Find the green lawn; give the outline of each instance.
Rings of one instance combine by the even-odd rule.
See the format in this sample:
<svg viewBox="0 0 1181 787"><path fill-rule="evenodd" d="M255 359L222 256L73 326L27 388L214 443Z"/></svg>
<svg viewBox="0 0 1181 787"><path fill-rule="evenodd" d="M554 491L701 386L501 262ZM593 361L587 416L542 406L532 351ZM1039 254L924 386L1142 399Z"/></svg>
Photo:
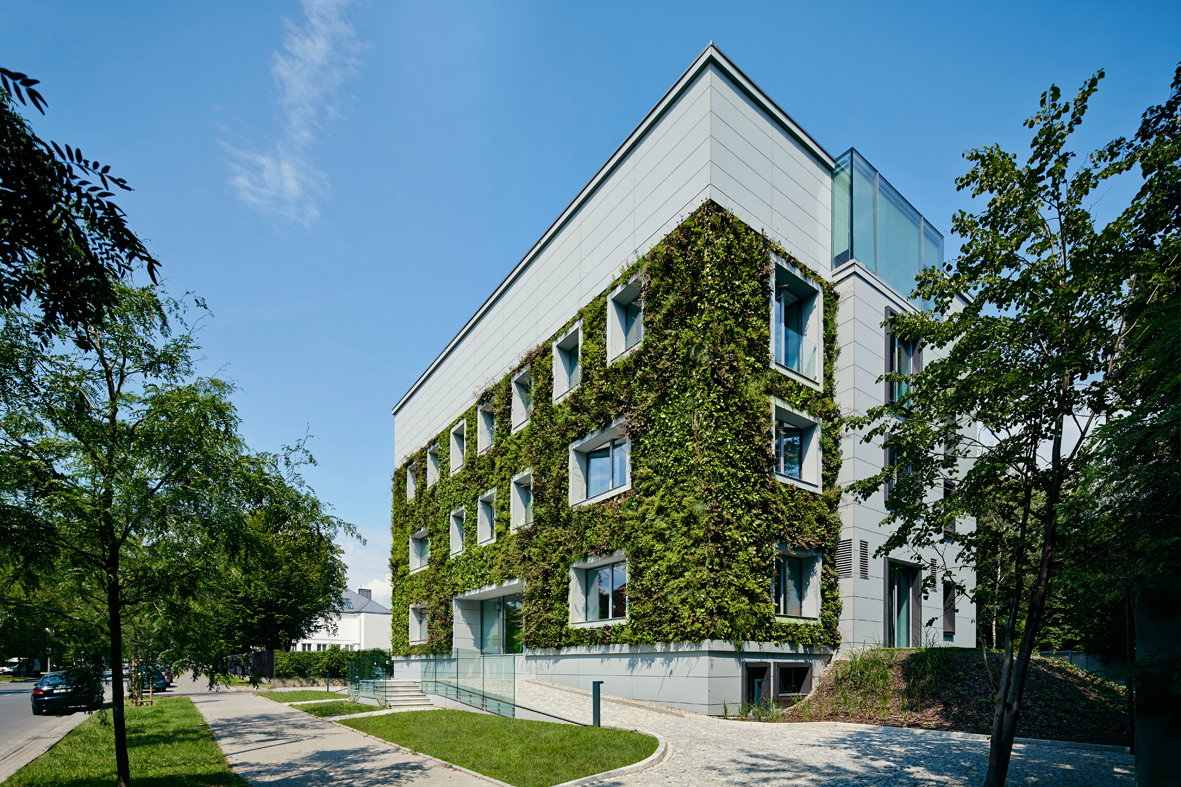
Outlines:
<svg viewBox="0 0 1181 787"><path fill-rule="evenodd" d="M319 690L298 690L292 691L259 692L255 695L283 704L306 701L319 700L344 700L346 696L338 693Z"/></svg>
<svg viewBox="0 0 1181 787"><path fill-rule="evenodd" d="M126 718L132 781L138 787L246 787L247 783L232 772L198 710L187 697L157 699L152 706L126 708ZM113 734L109 709L88 719L66 735L58 744L10 777L4 787L46 786L59 787L108 787L116 782Z"/></svg>
<svg viewBox="0 0 1181 787"><path fill-rule="evenodd" d="M328 717L348 714L378 711L382 709L376 706L350 702L346 700L317 703L316 704L295 706L297 709L319 717Z"/></svg>
<svg viewBox="0 0 1181 787"><path fill-rule="evenodd" d="M546 787L638 762L654 752L657 746L656 738L637 733L599 728L517 719L452 710L403 712L338 722L374 736L520 787Z"/></svg>

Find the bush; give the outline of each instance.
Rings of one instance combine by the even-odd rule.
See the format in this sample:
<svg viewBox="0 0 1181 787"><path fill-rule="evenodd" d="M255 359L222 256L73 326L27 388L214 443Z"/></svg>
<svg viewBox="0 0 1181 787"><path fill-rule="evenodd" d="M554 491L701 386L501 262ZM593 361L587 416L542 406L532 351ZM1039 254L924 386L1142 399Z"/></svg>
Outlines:
<svg viewBox="0 0 1181 787"><path fill-rule="evenodd" d="M332 646L328 650L312 652L276 652L274 678L279 679L291 678L316 679L328 677L342 681L347 677L349 661L361 654L359 652L342 650L337 646Z"/></svg>

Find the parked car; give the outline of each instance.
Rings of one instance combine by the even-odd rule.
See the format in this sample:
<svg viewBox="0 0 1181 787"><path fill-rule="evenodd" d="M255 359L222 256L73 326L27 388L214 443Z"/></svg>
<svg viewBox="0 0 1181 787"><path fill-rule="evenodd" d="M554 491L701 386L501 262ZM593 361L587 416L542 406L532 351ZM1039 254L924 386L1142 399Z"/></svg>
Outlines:
<svg viewBox="0 0 1181 787"><path fill-rule="evenodd" d="M171 666L163 666L157 665L156 669L161 672L165 679L168 686L171 686L173 679L173 671Z"/></svg>
<svg viewBox="0 0 1181 787"><path fill-rule="evenodd" d="M42 673L40 659L23 659L17 666L13 668L12 675L15 677L21 677L40 676Z"/></svg>
<svg viewBox="0 0 1181 787"><path fill-rule="evenodd" d="M162 672L158 669L153 668L152 670L142 669L140 673L141 685L142 690L146 692L150 689L155 692L161 692L167 690L169 683ZM133 685L133 681L128 679L128 691L131 692Z"/></svg>
<svg viewBox="0 0 1181 787"><path fill-rule="evenodd" d="M97 710L103 705L103 689L101 684L91 680L93 676L73 675L67 671L63 673L52 673L42 676L32 691L31 704L33 715L41 715L49 711L57 711L75 708L84 708L88 710Z"/></svg>

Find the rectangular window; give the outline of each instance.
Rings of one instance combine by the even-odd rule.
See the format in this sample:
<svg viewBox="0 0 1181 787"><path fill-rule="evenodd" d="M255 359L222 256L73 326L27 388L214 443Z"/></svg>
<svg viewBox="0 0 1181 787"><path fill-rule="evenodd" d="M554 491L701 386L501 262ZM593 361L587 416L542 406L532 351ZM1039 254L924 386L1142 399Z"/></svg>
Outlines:
<svg viewBox="0 0 1181 787"><path fill-rule="evenodd" d="M477 449L479 453L487 452L493 445L495 438L495 418L491 402L487 402L480 406L477 412Z"/></svg>
<svg viewBox="0 0 1181 787"><path fill-rule="evenodd" d="M786 261L774 255L775 265L772 282L773 302L771 332L773 367L781 371L786 370L802 376L811 387L818 387L820 366L819 345L822 331L821 316L821 295L816 285Z"/></svg>
<svg viewBox="0 0 1181 787"><path fill-rule="evenodd" d="M812 416L788 408L784 402L772 398L772 445L774 453L774 474L779 480L819 492L821 485L821 456L819 435L820 421Z"/></svg>
<svg viewBox="0 0 1181 787"><path fill-rule="evenodd" d="M464 552L464 535L465 509L461 508L451 511L450 518L450 551L451 555L456 555Z"/></svg>
<svg viewBox="0 0 1181 787"><path fill-rule="evenodd" d="M627 565L626 560L608 565L587 570L587 578L586 611L585 620L590 621L612 620L625 618L627 614Z"/></svg>
<svg viewBox="0 0 1181 787"><path fill-rule="evenodd" d="M587 454L587 483L586 498L592 498L623 485L630 478L629 453L629 441L625 438L617 438L604 446Z"/></svg>
<svg viewBox="0 0 1181 787"><path fill-rule="evenodd" d="M774 587L774 597L776 614L797 617L802 616L803 590L802 586L803 568L801 559L796 557L783 556L776 559L776 571Z"/></svg>
<svg viewBox="0 0 1181 787"><path fill-rule="evenodd" d="M410 644L420 644L428 640L428 614L425 605L415 605L410 607L409 626L409 638Z"/></svg>
<svg viewBox="0 0 1181 787"><path fill-rule="evenodd" d="M921 613L916 608L921 587L921 578L917 567L890 562L888 566L887 621L887 647L907 648L917 644L915 635Z"/></svg>
<svg viewBox="0 0 1181 787"><path fill-rule="evenodd" d="M530 369L527 368L518 372L512 379L512 429L515 431L525 426L531 417L534 405L534 381Z"/></svg>
<svg viewBox="0 0 1181 787"><path fill-rule="evenodd" d="M607 328L607 346L608 364L613 361L641 343L644 333L644 323L642 293L642 285L638 278L617 287L609 294L608 301Z"/></svg>
<svg viewBox="0 0 1181 787"><path fill-rule="evenodd" d="M408 501L415 498L417 487L417 467L413 464L408 466L406 477L406 497Z"/></svg>
<svg viewBox="0 0 1181 787"><path fill-rule="evenodd" d="M485 492L479 499L478 504L477 538L479 544L485 544L493 542L496 536L495 525L495 507L496 489Z"/></svg>
<svg viewBox="0 0 1181 787"><path fill-rule="evenodd" d="M427 454L427 486L430 487L437 483L440 475L440 468L437 443L433 443L428 447Z"/></svg>
<svg viewBox="0 0 1181 787"><path fill-rule="evenodd" d="M553 401L557 402L580 385L581 375L581 323L578 323L553 344Z"/></svg>
<svg viewBox="0 0 1181 787"><path fill-rule="evenodd" d="M511 529L515 531L531 525L533 521L533 515L532 470L526 470L513 478L512 483L511 512Z"/></svg>
<svg viewBox="0 0 1181 787"><path fill-rule="evenodd" d="M462 419L450 430L450 456L449 473L453 475L459 472L462 468L465 462L466 448L466 419Z"/></svg>
<svg viewBox="0 0 1181 787"><path fill-rule="evenodd" d="M409 546L409 570L413 572L426 568L429 562L430 546L430 541L427 529L423 528L411 535Z"/></svg>
<svg viewBox="0 0 1181 787"><path fill-rule="evenodd" d="M907 341L900 339L889 325L889 321L896 313L893 309L886 308L886 374L905 375L909 378L922 370L922 350L915 341ZM911 379L886 380L886 404L892 404L901 402L905 404L905 400L911 391Z"/></svg>

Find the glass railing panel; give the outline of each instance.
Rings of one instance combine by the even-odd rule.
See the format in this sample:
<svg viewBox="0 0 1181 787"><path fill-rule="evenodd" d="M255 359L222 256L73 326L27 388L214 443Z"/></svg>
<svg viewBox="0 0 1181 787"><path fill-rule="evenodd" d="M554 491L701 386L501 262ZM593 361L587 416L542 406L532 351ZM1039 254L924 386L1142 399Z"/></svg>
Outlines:
<svg viewBox="0 0 1181 787"><path fill-rule="evenodd" d="M512 716L512 709L515 704L515 670L516 656L512 654L485 655L483 659L484 708L500 715Z"/></svg>
<svg viewBox="0 0 1181 787"><path fill-rule="evenodd" d="M483 706L482 698L484 693L483 678L483 655L474 650L455 648L457 667L457 688L459 701L479 707Z"/></svg>
<svg viewBox="0 0 1181 787"><path fill-rule="evenodd" d="M782 325L776 325L773 330L774 338L774 349L776 362L796 372L814 380L818 379L817 372L817 347L814 343L797 332Z"/></svg>

